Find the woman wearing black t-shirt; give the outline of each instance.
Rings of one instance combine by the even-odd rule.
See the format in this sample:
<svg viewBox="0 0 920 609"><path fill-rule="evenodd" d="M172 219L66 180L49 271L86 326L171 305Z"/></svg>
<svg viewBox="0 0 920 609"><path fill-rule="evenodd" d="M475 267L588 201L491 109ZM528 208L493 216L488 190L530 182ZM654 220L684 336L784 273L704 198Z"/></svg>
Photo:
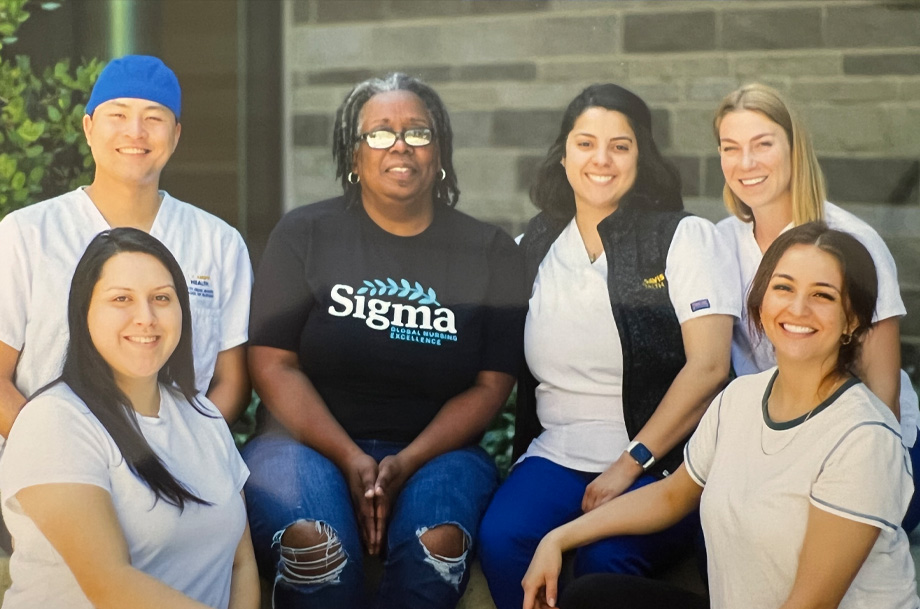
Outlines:
<svg viewBox="0 0 920 609"><path fill-rule="evenodd" d="M500 230L453 210L459 194L452 162L452 132L442 101L430 87L400 73L358 84L337 111L333 152L345 195L287 213L272 234L256 278L251 321L249 364L254 384L268 412L262 431L243 451L252 474L246 488L256 552L264 575L274 579L274 607L366 607L362 553L381 554L387 559L376 605L406 607L453 607L464 591L478 523L498 480L494 465L476 442L510 392L521 360L523 309L522 264L514 242Z"/></svg>

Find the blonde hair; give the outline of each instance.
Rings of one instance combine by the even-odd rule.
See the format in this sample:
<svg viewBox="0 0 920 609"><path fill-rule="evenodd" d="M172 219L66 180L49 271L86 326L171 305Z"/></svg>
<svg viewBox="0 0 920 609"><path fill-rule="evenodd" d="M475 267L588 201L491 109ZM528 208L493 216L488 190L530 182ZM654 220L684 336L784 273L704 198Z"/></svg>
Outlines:
<svg viewBox="0 0 920 609"><path fill-rule="evenodd" d="M825 180L807 131L803 124L775 89L762 84L754 83L745 85L729 94L722 100L715 114L713 124L716 141L720 146L719 127L724 116L731 112L747 110L757 112L783 128L789 141L791 152L791 181L790 186L792 206L793 224L797 226L824 218L824 203L826 196ZM730 188L726 181L723 191L723 200L728 211L746 223L753 221L753 211Z"/></svg>

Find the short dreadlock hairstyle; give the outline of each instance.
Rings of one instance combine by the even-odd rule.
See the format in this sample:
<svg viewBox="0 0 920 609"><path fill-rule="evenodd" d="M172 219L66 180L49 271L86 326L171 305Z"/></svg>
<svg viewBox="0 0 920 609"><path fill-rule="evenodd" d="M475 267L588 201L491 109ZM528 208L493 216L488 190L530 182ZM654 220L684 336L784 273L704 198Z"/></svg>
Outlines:
<svg viewBox="0 0 920 609"><path fill-rule="evenodd" d="M361 204L361 184L351 184L347 178L352 169L355 150L360 132L360 120L363 107L370 98L379 93L404 90L412 92L422 100L430 117L434 140L433 144L438 146L441 166L447 174L443 180L436 179L432 194L433 200L454 207L458 200L460 192L452 160L452 132L449 117L441 99L431 87L417 79L402 73L392 73L382 79L374 78L361 82L352 89L337 110L333 138L333 158L336 164L336 177L341 180L348 207Z"/></svg>

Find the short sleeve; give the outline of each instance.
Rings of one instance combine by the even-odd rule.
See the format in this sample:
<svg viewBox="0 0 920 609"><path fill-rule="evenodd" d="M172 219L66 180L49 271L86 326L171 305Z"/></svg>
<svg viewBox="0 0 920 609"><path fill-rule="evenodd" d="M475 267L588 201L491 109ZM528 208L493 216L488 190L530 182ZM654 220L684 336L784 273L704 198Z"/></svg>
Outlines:
<svg viewBox="0 0 920 609"><path fill-rule="evenodd" d="M906 310L901 295L897 275L896 263L887 246L879 235L873 231L868 235L859 235L861 241L865 244L871 255L876 268L878 280L878 298L873 322L895 317L905 316Z"/></svg>
<svg viewBox="0 0 920 609"><path fill-rule="evenodd" d="M0 341L17 350L21 350L25 341L25 334L31 297L31 271L28 261L29 250L26 246L15 212L6 216L0 223L0 288L0 292L3 296L0 300Z"/></svg>
<svg viewBox="0 0 920 609"><path fill-rule="evenodd" d="M493 240L488 257L490 278L487 297L485 319L483 330L483 351L479 370L497 371L517 376L523 360L523 343L524 321L526 314L526 301L522 252L510 237L499 231Z"/></svg>
<svg viewBox="0 0 920 609"><path fill-rule="evenodd" d="M692 318L715 314L724 314L740 318L742 297L738 285L738 270L735 256L713 224L705 219L691 216L683 219L678 225L668 252L665 273L669 288L670 298L679 322L683 323Z"/></svg>
<svg viewBox="0 0 920 609"><path fill-rule="evenodd" d="M906 315L906 310L900 292L895 261L883 239L873 227L857 216L829 202L825 202L826 221L831 228L852 234L864 245L870 254L875 265L878 279L878 298L873 322Z"/></svg>
<svg viewBox="0 0 920 609"><path fill-rule="evenodd" d="M253 287L253 299L250 317L250 345L267 346L297 352L302 331L314 302L306 278L306 242L309 238L303 225L289 213L278 224L272 232L262 257Z"/></svg>
<svg viewBox="0 0 920 609"><path fill-rule="evenodd" d="M705 486L715 455L720 423L722 404L727 389L714 398L700 422L697 428L684 448L684 461L687 471L692 479L700 486Z"/></svg>
<svg viewBox="0 0 920 609"><path fill-rule="evenodd" d="M241 492L250 473L237 448L230 430L216 406L205 397L198 396L199 401L205 405L211 416L207 419L208 423L214 426L216 434L227 456L227 469L230 479L234 480L235 490Z"/></svg>
<svg viewBox="0 0 920 609"><path fill-rule="evenodd" d="M0 493L6 502L23 488L44 484L59 483L74 483L95 485L111 492L109 469L114 455L110 439L92 415L83 406L74 404L59 396L46 394L31 400L19 414L11 430L0 464Z"/></svg>
<svg viewBox="0 0 920 609"><path fill-rule="evenodd" d="M244 344L248 339L249 312L253 277L251 264L245 243L239 233L234 230L231 244L223 253L223 276L221 284L226 291L221 295L219 352Z"/></svg>
<svg viewBox="0 0 920 609"><path fill-rule="evenodd" d="M904 516L913 491L912 474L909 458L895 430L883 423L867 421L850 428L834 446L824 461L812 486L810 500L816 507L844 518L881 528L896 529Z"/></svg>

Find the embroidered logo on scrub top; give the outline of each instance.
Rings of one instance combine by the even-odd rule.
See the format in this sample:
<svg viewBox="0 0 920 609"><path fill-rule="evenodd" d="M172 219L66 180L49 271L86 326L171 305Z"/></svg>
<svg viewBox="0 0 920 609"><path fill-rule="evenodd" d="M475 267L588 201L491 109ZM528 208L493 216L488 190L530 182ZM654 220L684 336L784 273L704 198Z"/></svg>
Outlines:
<svg viewBox="0 0 920 609"><path fill-rule="evenodd" d="M651 278L643 279L642 282L644 287L650 289L661 289L665 287L666 283L665 275L661 273Z"/></svg>
<svg viewBox="0 0 920 609"><path fill-rule="evenodd" d="M188 280L188 289L190 298L195 296L212 299L214 298L214 290L211 284L210 277L209 275L192 275Z"/></svg>
<svg viewBox="0 0 920 609"><path fill-rule="evenodd" d="M433 288L424 288L418 281L412 282L402 278L397 282L391 278L363 280L361 287L357 288L343 284L334 285L329 296L335 304L328 308L328 314L338 317L349 317L363 320L367 327L379 331L389 331L390 339L441 346L442 341L458 341L454 311L440 305ZM408 302L393 302L394 299L400 299Z"/></svg>
<svg viewBox="0 0 920 609"><path fill-rule="evenodd" d="M695 301L690 304L691 312L694 312L710 308L710 303L708 299L704 299Z"/></svg>

